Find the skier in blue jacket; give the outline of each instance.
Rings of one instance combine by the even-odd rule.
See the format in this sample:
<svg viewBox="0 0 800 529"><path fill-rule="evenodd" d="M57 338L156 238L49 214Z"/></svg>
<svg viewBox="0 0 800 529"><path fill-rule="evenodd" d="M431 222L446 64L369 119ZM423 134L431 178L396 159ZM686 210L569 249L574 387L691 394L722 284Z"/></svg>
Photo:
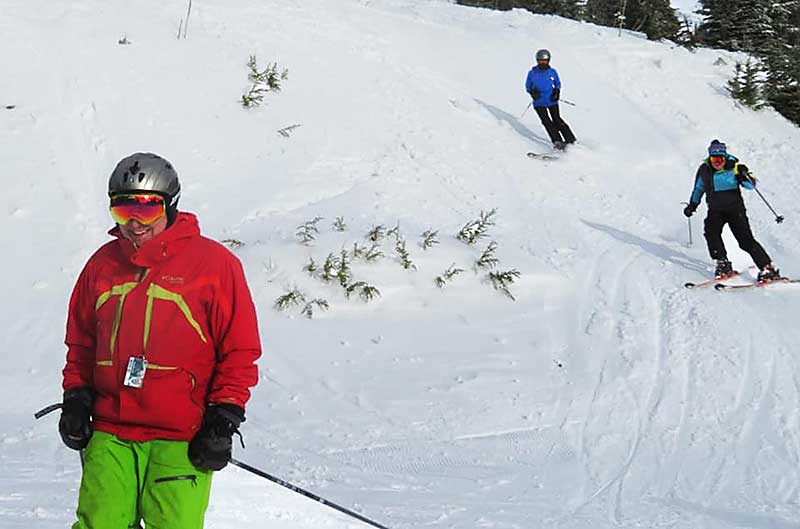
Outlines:
<svg viewBox="0 0 800 529"><path fill-rule="evenodd" d="M528 73L525 85L526 90L533 99L533 107L539 117L556 149L563 149L568 144L574 143L576 139L566 122L560 116L558 103L560 96L561 83L557 71L550 66L550 52L545 49L539 49L536 54L537 65L532 68Z"/></svg>
<svg viewBox="0 0 800 529"><path fill-rule="evenodd" d="M756 186L756 179L749 173L749 169L734 156L728 153L725 144L715 139L709 144L708 155L696 172L694 187L688 204L683 210L685 217L692 217L705 193L708 210L704 224L704 233L711 258L716 260L715 277L725 277L734 273L722 239L722 229L727 224L739 244L740 248L748 253L760 270L756 279L760 282L770 281L780 277L779 270L773 266L771 259L762 246L755 239L751 231L743 199L740 192L740 186L751 191Z"/></svg>

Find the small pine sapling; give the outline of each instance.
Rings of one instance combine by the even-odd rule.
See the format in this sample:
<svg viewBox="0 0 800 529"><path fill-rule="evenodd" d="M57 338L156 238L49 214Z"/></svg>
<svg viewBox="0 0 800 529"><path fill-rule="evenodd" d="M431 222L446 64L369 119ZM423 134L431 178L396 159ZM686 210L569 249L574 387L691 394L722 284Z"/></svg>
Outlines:
<svg viewBox="0 0 800 529"><path fill-rule="evenodd" d="M309 257L309 261L303 267L303 271L307 272L309 275L313 276L318 269L318 264L314 261L313 257Z"/></svg>
<svg viewBox="0 0 800 529"><path fill-rule="evenodd" d="M515 297L510 293L509 286L521 275L519 271L515 269L502 272L489 272L488 276L494 288L500 291L509 297L510 299L515 300Z"/></svg>
<svg viewBox="0 0 800 529"><path fill-rule="evenodd" d="M487 236L488 229L495 224L494 217L496 213L496 208L493 208L488 212L481 211L479 218L468 222L461 229L456 236L457 239L467 244L472 245L480 239Z"/></svg>
<svg viewBox="0 0 800 529"><path fill-rule="evenodd" d="M340 216L337 216L332 224L332 226L335 231L342 232L346 231L347 227L347 226L344 220L344 217Z"/></svg>
<svg viewBox="0 0 800 529"><path fill-rule="evenodd" d="M303 244L307 245L311 242L315 240L316 236L319 232L317 224L324 217L315 217L313 220L304 222L304 223L296 227L296 234Z"/></svg>
<svg viewBox="0 0 800 529"><path fill-rule="evenodd" d="M401 237L400 230L399 221L398 221L395 227L391 229L386 232L386 236L389 237L394 236L395 240L399 241Z"/></svg>
<svg viewBox="0 0 800 529"><path fill-rule="evenodd" d="M368 302L372 300L376 297L380 297L381 294L377 288L371 285L364 285L360 291L359 296L364 302Z"/></svg>
<svg viewBox="0 0 800 529"><path fill-rule="evenodd" d="M499 263L499 259L495 257L494 253L497 247L497 243L495 241L491 241L487 247L482 253L475 263L475 268L486 269L492 269Z"/></svg>
<svg viewBox="0 0 800 529"><path fill-rule="evenodd" d="M449 268L442 273L442 275L436 277L434 281L438 288L443 288L448 281L452 280L452 278L461 273L465 270L456 267L454 262Z"/></svg>
<svg viewBox="0 0 800 529"><path fill-rule="evenodd" d="M377 296L380 296L380 292L377 288L362 281L357 281L345 287L345 295L348 300L354 292L358 291L360 298L365 302L369 302Z"/></svg>
<svg viewBox="0 0 800 529"><path fill-rule="evenodd" d="M278 297L275 302L274 306L276 310L284 310L292 306L298 305L306 301L305 295L296 288L295 288L290 291Z"/></svg>
<svg viewBox="0 0 800 529"><path fill-rule="evenodd" d="M315 306L324 311L329 309L329 305L328 301L322 298L315 298L306 304L300 313L304 315L309 319L312 319L314 311L314 306Z"/></svg>
<svg viewBox="0 0 800 529"><path fill-rule="evenodd" d="M235 250L245 245L244 244L244 243L238 239L228 238L229 239L224 239L220 241L222 245L223 244L229 247L230 249Z"/></svg>
<svg viewBox="0 0 800 529"><path fill-rule="evenodd" d="M291 134L294 129L298 128L302 125L300 124L295 124L288 126L277 130L277 133L286 138L289 138Z"/></svg>
<svg viewBox="0 0 800 529"><path fill-rule="evenodd" d="M376 225L367 233L366 238L374 243L380 242L381 240L385 238L386 234L386 228L382 225Z"/></svg>
<svg viewBox="0 0 800 529"><path fill-rule="evenodd" d="M384 255L378 244L374 244L365 252L363 257L365 261L370 262L375 261L384 256Z"/></svg>
<svg viewBox="0 0 800 529"><path fill-rule="evenodd" d="M333 253L329 253L323 265L323 270L321 275L321 279L327 282L331 281L337 277L337 260Z"/></svg>
<svg viewBox="0 0 800 529"><path fill-rule="evenodd" d="M241 102L244 107L249 108L258 106L263 102L264 94L268 92L279 92L281 89L281 81L288 79L288 70L279 71L276 63L269 64L263 71L258 69L256 56L251 54L247 64L249 69L248 80L252 83L247 93L242 95Z"/></svg>
<svg viewBox="0 0 800 529"><path fill-rule="evenodd" d="M432 247L434 245L439 243L438 239L437 241L438 230L426 230L421 235L422 239L421 243L421 247L425 250Z"/></svg>
<svg viewBox="0 0 800 529"><path fill-rule="evenodd" d="M410 259L410 255L406 248L406 241L403 239L398 239L396 244L395 249L397 253L400 257L401 266L405 269L411 269L416 270L417 268Z"/></svg>
<svg viewBox="0 0 800 529"><path fill-rule="evenodd" d="M366 246L360 246L357 241L353 243L353 247L352 254L354 259L363 258L366 253L368 249Z"/></svg>
<svg viewBox="0 0 800 529"><path fill-rule="evenodd" d="M341 286L345 288L350 280L352 275L350 265L350 259L346 249L342 249L340 253L340 257L336 260L337 268L336 276Z"/></svg>

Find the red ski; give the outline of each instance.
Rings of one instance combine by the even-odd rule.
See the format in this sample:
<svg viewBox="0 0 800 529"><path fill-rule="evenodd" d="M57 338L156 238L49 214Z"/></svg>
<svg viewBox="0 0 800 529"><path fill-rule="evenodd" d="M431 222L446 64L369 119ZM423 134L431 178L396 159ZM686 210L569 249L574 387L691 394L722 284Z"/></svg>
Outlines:
<svg viewBox="0 0 800 529"><path fill-rule="evenodd" d="M684 284L685 288L689 288L689 289L702 287L720 284L720 282L725 281L738 276L742 274L742 271L733 270L735 271L720 277L717 277L697 283L692 282L688 282ZM751 270L756 268L755 266L751 266L746 270Z"/></svg>
<svg viewBox="0 0 800 529"><path fill-rule="evenodd" d="M772 280L744 284L732 285L728 285L724 283L716 283L713 287L717 290L723 290L742 289L759 287L763 287L776 284L800 283L800 279L795 279L782 277Z"/></svg>

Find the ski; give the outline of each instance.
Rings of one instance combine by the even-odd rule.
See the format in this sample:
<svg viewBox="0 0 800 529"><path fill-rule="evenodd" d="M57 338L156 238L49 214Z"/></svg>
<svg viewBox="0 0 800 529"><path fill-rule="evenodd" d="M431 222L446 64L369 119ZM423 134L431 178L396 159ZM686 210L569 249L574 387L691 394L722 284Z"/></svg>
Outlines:
<svg viewBox="0 0 800 529"><path fill-rule="evenodd" d="M527 152L527 156L530 158L533 158L550 161L559 159L559 156L553 154L541 153L531 152Z"/></svg>
<svg viewBox="0 0 800 529"><path fill-rule="evenodd" d="M714 278L697 283L691 282L684 283L684 287L690 289L714 285L718 284L723 281L740 276L742 273L742 271L734 270L733 272L724 276ZM747 269L755 269L755 266L751 266Z"/></svg>
<svg viewBox="0 0 800 529"><path fill-rule="evenodd" d="M718 283L713 286L717 290L727 290L744 289L758 287L763 287L776 284L781 284L800 283L800 279L797 279L781 277L773 280L735 285L730 285L723 283Z"/></svg>

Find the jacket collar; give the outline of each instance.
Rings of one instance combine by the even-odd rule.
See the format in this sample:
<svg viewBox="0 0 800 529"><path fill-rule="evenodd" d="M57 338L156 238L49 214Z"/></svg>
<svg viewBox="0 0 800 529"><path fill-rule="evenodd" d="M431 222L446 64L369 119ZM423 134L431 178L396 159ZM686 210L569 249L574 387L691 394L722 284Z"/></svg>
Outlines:
<svg viewBox="0 0 800 529"><path fill-rule="evenodd" d="M125 257L134 265L138 267L150 268L169 259L183 249L190 239L200 236L200 230L197 218L194 214L186 212L179 212L174 223L155 238L145 243L139 249L123 237L117 225L107 233L117 238L119 246Z"/></svg>

